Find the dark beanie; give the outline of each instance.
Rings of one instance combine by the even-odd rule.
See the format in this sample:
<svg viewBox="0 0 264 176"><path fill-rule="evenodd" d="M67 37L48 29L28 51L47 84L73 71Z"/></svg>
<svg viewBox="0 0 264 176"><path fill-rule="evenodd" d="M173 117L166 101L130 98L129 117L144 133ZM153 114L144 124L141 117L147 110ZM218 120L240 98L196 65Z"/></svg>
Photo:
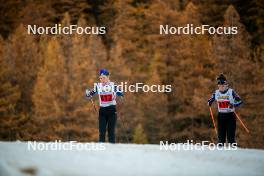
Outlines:
<svg viewBox="0 0 264 176"><path fill-rule="evenodd" d="M217 84L220 85L218 84L222 85L227 83L226 77L225 77L223 73L221 73L217 78Z"/></svg>

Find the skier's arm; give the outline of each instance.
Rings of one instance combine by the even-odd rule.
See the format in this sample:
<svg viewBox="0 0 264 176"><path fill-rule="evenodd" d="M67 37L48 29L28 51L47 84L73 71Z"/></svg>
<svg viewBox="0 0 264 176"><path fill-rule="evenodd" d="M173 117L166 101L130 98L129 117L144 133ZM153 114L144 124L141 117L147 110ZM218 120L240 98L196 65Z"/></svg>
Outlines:
<svg viewBox="0 0 264 176"><path fill-rule="evenodd" d="M236 107L240 106L243 102L239 95L233 90L232 93L232 95L235 101L234 102L234 107Z"/></svg>
<svg viewBox="0 0 264 176"><path fill-rule="evenodd" d="M86 97L90 97L94 96L97 92L97 86L96 84L92 90L86 89L85 94L86 92Z"/></svg>
<svg viewBox="0 0 264 176"><path fill-rule="evenodd" d="M212 104L215 100L215 92L214 92L211 97L208 101L208 106L211 106Z"/></svg>
<svg viewBox="0 0 264 176"><path fill-rule="evenodd" d="M114 91L115 91L117 96L122 96L123 98L124 94L119 88L118 90L118 88L115 84Z"/></svg>

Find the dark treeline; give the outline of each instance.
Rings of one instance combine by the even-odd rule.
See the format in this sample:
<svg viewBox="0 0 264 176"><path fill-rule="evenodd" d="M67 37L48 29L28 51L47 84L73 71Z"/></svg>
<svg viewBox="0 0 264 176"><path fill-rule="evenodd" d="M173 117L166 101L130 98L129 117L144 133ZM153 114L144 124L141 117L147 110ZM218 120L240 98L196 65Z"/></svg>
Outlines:
<svg viewBox="0 0 264 176"><path fill-rule="evenodd" d="M98 25L102 25L112 27L115 19L117 16L117 10L113 5L118 1L114 0L59 0L55 1L49 0L40 0L36 1L32 0L10 0L8 1L0 0L0 14L1 12L0 21L0 34L6 39L20 23L29 24L49 25L55 23L57 23L61 21L65 12L69 12L71 16L71 21L76 24L80 16L84 15L86 20L90 20L93 16L93 22ZM217 26L221 25L224 19L223 16L228 6L233 5L239 13L242 23L246 26L247 30L252 36L251 43L253 48L263 44L264 38L263 36L264 24L263 20L264 16L263 4L264 4L263 0L184 0L165 0L164 2L174 10L182 11L189 2L193 2L197 9L202 23ZM142 6L149 7L149 5L156 2L152 0L132 0L128 2L130 6L137 7ZM105 45L110 44L110 42L106 39Z"/></svg>
<svg viewBox="0 0 264 176"><path fill-rule="evenodd" d="M256 0L250 1L235 0L231 1L177 0L100 0L96 1L88 0L78 0L74 1L62 0L56 1L46 0L34 1L30 0L20 1L13 0L1 3L0 28L0 82L0 140L52 140L59 139L63 140L96 141L98 136L97 125L97 115L89 101L85 99L84 90L98 79L97 75L100 68L106 68L110 70L112 80L119 82L154 84L170 84L173 88L173 93L126 93L124 102L119 102L118 108L124 124L119 120L117 131L117 141L125 142L127 136L130 142L147 143L157 143L161 140L167 140L171 142L183 142L189 139L198 141L205 140L216 141L207 104L207 100L216 86L215 78L221 71L226 75L232 87L238 92L245 102L243 106L238 110L251 132L247 135L238 123L237 139L239 144L244 147L256 147L261 148L264 141L263 130L264 121L263 100L264 96L263 19L263 9L261 1ZM159 35L159 24L165 24L179 26L191 23L196 25L207 24L215 26L238 26L239 30L238 35ZM64 26L75 24L82 26L107 26L107 31L106 35L28 35L26 24L36 24L40 26L51 26L59 22Z"/></svg>

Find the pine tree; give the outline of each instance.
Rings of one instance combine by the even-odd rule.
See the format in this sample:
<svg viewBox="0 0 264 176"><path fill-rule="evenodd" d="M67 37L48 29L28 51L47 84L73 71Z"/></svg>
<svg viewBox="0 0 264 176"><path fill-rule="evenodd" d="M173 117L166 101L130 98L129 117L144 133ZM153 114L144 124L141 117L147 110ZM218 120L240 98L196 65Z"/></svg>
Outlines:
<svg viewBox="0 0 264 176"><path fill-rule="evenodd" d="M240 19L239 15L234 7L231 4L226 11L224 16L225 20L224 22L224 26L233 26L238 27L238 34L232 35L225 35L215 36L213 43L215 58L217 62L217 68L219 72L226 73L229 78L230 83L232 83L234 87L239 86L236 84L243 84L247 82L253 76L252 74L253 66L250 60L250 37L244 26L240 23ZM241 74L241 68L243 68L243 72Z"/></svg>
<svg viewBox="0 0 264 176"><path fill-rule="evenodd" d="M12 78L10 74L9 73L9 69L10 69L6 61L3 56L3 49L4 47L3 40L0 36L0 138L6 140L12 140L16 139L17 134L17 129L19 121L20 120L18 115L19 115L15 110L18 101L20 97L20 91L18 86L14 83L12 83Z"/></svg>
<svg viewBox="0 0 264 176"><path fill-rule="evenodd" d="M26 28L21 24L10 37L8 40L7 45L4 56L10 66L10 70L15 82L19 85L21 92L21 96L16 109L20 112L27 114L31 113L32 109L32 101L31 97L33 88L36 78L37 74L42 58L39 52L39 48L35 40L34 36L27 34Z"/></svg>
<svg viewBox="0 0 264 176"><path fill-rule="evenodd" d="M193 136L195 132L189 129L193 129L195 121L199 121L199 115L204 115L207 111L206 106L204 106L205 98L211 84L210 78L213 72L214 61L211 58L211 52L212 52L209 40L206 35L181 35L153 35L150 37L152 41L156 41L153 47L153 52L155 57L159 57L159 62L164 64L159 66L158 73L163 84L172 85L173 89L172 93L167 93L167 118L163 121L167 121L165 135L170 139L181 139L195 136ZM154 4L150 9L150 18L149 20L153 25L152 31L160 31L156 28L161 24L172 26L181 26L190 23L196 26L201 24L196 7L191 3L189 3L181 14L173 9L165 3L158 1L159 4ZM185 125L189 126L183 132L181 126ZM203 84L207 84L210 86L205 89ZM179 124L181 120L182 124L180 126Z"/></svg>
<svg viewBox="0 0 264 176"><path fill-rule="evenodd" d="M113 41L112 45L112 49L118 48L120 57L123 59L126 64L132 66L130 69L134 73L133 78L138 81L142 81L145 79L144 74L145 64L146 66L149 62L150 55L148 53L148 41L146 40L148 31L147 27L148 23L146 20L146 16L145 11L146 7L144 5L139 5L135 7L132 4L134 3L130 0L121 1L119 0L114 2L114 6L116 10L116 16L114 21L114 25L113 29L109 31ZM123 49L119 49L120 46Z"/></svg>
<svg viewBox="0 0 264 176"><path fill-rule="evenodd" d="M43 67L39 70L37 81L34 88L33 100L35 108L35 117L42 121L48 118L59 118L63 116L65 111L64 105L65 101L64 94L66 93L64 89L66 83L65 72L65 61L62 52L62 50L56 38L54 38L49 41L45 55L44 54L45 59Z"/></svg>
<svg viewBox="0 0 264 176"><path fill-rule="evenodd" d="M143 129L142 125L140 124L138 124L134 131L133 138L133 143L140 144L144 144L148 143L148 141Z"/></svg>
<svg viewBox="0 0 264 176"><path fill-rule="evenodd" d="M157 85L161 88L157 88L157 90L161 92L148 92L144 94L145 95L141 97L141 99L140 103L144 110L143 113L143 118L138 119L140 120L138 121L145 125L144 126L145 132L148 138L150 143L158 143L166 134L167 128L167 124L169 124L170 118L168 118L168 113L167 107L168 109L167 95L165 95L171 93L169 92L162 92L166 90L160 76L158 72L160 70L165 68L165 63L161 61L160 55L156 54L153 58L149 67L148 80L146 81L146 85L152 86L153 85Z"/></svg>

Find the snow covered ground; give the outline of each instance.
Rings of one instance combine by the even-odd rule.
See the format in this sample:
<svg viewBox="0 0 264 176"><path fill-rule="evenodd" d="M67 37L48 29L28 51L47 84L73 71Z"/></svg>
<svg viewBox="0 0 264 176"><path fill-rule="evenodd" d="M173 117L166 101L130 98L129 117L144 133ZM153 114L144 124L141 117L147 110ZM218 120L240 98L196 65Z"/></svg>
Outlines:
<svg viewBox="0 0 264 176"><path fill-rule="evenodd" d="M63 150L33 151L29 151L27 142L0 142L0 176L36 175L45 176L76 176L83 175L94 176L101 175L122 176L129 175L133 176L142 175L152 175L150 176L160 175L164 176L171 175L175 176L192 175L243 175L247 176L252 175L264 176L264 151L252 149L240 149L232 151L206 150L177 151L165 150L160 150L160 145L114 144L106 144L102 150L83 150L81 151L76 149L68 151ZM91 143L85 143L91 146Z"/></svg>

